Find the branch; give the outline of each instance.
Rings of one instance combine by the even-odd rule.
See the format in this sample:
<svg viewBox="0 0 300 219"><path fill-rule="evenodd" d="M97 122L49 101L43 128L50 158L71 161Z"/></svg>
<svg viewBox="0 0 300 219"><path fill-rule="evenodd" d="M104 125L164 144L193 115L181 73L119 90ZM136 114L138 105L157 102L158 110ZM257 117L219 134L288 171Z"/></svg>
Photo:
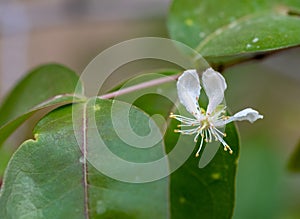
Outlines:
<svg viewBox="0 0 300 219"><path fill-rule="evenodd" d="M99 98L104 99L108 99L123 95L135 91L150 87L165 83L170 82L177 79L180 75L181 74L175 74L177 75L168 76L152 80L135 85L109 93L99 96Z"/></svg>

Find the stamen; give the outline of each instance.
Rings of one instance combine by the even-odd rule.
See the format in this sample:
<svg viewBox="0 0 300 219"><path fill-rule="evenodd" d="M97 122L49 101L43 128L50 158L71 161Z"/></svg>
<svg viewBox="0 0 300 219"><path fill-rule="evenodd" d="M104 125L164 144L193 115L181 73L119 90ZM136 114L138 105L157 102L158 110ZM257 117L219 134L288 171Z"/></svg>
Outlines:
<svg viewBox="0 0 300 219"><path fill-rule="evenodd" d="M199 123L199 121L195 119L186 117L180 115L170 114L169 117L172 118L173 118L183 123L191 125L191 124L195 124L195 125Z"/></svg>
<svg viewBox="0 0 300 219"><path fill-rule="evenodd" d="M194 138L194 142L197 142L198 136L203 132L201 131L199 132L198 132Z"/></svg>
<svg viewBox="0 0 300 219"><path fill-rule="evenodd" d="M177 127L182 127L195 126L195 124L181 124L177 125Z"/></svg>
<svg viewBox="0 0 300 219"><path fill-rule="evenodd" d="M205 130L205 142L208 142L208 139L207 130Z"/></svg>
<svg viewBox="0 0 300 219"><path fill-rule="evenodd" d="M205 118L200 120L179 115L174 114L171 112L169 116L169 117L177 120L182 123L176 126L179 128L182 127L194 127L196 128L184 129L175 129L174 131L175 133L179 133L187 135L192 135L196 133L195 137L194 138L194 142L197 142L200 134L201 136L201 140L199 148L197 152L196 153L196 157L198 157L204 142L212 142L214 137L215 142L216 141L220 141L224 147L224 150L227 151L229 150L229 153L232 154L233 152L231 149L223 139L223 137L226 137L226 133L221 132L220 130L211 124L209 119L210 118L206 117L211 115L209 113ZM230 117L226 117L219 112L217 114L213 115L214 119L218 118L223 119L227 119ZM206 111L201 108L201 113Z"/></svg>
<svg viewBox="0 0 300 219"><path fill-rule="evenodd" d="M179 133L186 134L187 135L191 135L195 133L198 133L199 132L198 128L193 128L195 129L183 129L179 130L179 129L174 130L174 132Z"/></svg>
<svg viewBox="0 0 300 219"><path fill-rule="evenodd" d="M226 137L226 133L221 132L221 131L214 127L214 131L215 130L220 134L225 137Z"/></svg>
<svg viewBox="0 0 300 219"><path fill-rule="evenodd" d="M202 136L200 144L198 151L197 151L195 156L198 157L199 157L199 154L201 150L203 143L203 138L204 136L202 132L201 133L201 138Z"/></svg>
<svg viewBox="0 0 300 219"><path fill-rule="evenodd" d="M215 131L219 129L215 128L211 130L217 135L219 141L223 144L224 148L224 152L225 151L229 150L230 155L231 154L234 152L232 150L228 145L223 139L223 138Z"/></svg>
<svg viewBox="0 0 300 219"><path fill-rule="evenodd" d="M233 154L233 152L231 148L227 145L226 146L226 152L228 148L230 154Z"/></svg>
<svg viewBox="0 0 300 219"><path fill-rule="evenodd" d="M212 142L212 135L210 130L207 130L209 134L209 142Z"/></svg>
<svg viewBox="0 0 300 219"><path fill-rule="evenodd" d="M210 130L212 134L215 138L215 141L218 141L218 137L217 136L213 130L212 126L211 128L210 126Z"/></svg>

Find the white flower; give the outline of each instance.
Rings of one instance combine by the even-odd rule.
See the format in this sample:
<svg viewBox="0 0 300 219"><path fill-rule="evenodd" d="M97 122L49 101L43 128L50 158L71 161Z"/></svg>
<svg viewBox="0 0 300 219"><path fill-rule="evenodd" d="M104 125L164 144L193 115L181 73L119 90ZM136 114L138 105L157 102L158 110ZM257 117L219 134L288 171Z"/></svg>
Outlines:
<svg viewBox="0 0 300 219"><path fill-rule="evenodd" d="M197 142L198 137L201 136L200 146L196 154L198 158L204 140L207 142L212 142L213 140L221 142L226 152L228 149L230 154L234 153L223 139L227 135L219 130L229 122L247 120L252 123L258 119L264 118L257 111L250 108L247 108L237 113L230 117L226 115L226 106L222 104L224 97L224 92L227 87L224 77L219 73L210 68L209 68L202 74L202 84L208 98L208 105L206 110L199 107L198 102L201 88L198 74L196 70L186 70L179 78L177 84L178 97L181 103L185 106L186 110L192 114L195 118L190 118L171 113L169 118L174 118L181 122L180 127L192 127L189 129L174 130L176 132L189 135L196 134L193 141Z"/></svg>

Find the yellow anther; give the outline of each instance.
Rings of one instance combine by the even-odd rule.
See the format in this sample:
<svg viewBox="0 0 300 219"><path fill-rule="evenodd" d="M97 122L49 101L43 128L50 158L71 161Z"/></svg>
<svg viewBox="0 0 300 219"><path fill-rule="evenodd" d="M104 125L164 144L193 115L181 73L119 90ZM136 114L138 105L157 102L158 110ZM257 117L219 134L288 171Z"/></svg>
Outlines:
<svg viewBox="0 0 300 219"><path fill-rule="evenodd" d="M170 112L169 118L175 118L175 114L174 116L173 112Z"/></svg>
<svg viewBox="0 0 300 219"><path fill-rule="evenodd" d="M228 153L233 154L233 152L231 148L227 145L224 147L224 151L230 150L228 151L230 152Z"/></svg>

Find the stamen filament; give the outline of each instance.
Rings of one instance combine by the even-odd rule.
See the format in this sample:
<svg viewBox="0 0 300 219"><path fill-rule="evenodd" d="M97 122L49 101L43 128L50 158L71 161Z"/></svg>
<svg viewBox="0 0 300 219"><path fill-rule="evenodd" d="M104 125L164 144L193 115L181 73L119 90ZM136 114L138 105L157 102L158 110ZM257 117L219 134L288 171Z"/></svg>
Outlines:
<svg viewBox="0 0 300 219"><path fill-rule="evenodd" d="M212 130L216 135L217 136L219 141L223 144L224 148L224 152L225 151L229 150L229 153L232 154L233 152L231 148L229 146L223 139L216 131L216 130L220 131L216 128L213 128Z"/></svg>
<svg viewBox="0 0 300 219"><path fill-rule="evenodd" d="M207 130L209 134L209 142L212 142L212 135L210 129Z"/></svg>
<svg viewBox="0 0 300 219"><path fill-rule="evenodd" d="M214 127L214 131L215 130L220 134L225 137L226 137L226 133L221 132L220 130Z"/></svg>
<svg viewBox="0 0 300 219"><path fill-rule="evenodd" d="M203 131L205 132L205 141L208 142L208 137L207 130Z"/></svg>
<svg viewBox="0 0 300 219"><path fill-rule="evenodd" d="M200 134L202 134L202 129L201 131L197 133L194 139L194 142L197 142L197 140Z"/></svg>
<svg viewBox="0 0 300 219"><path fill-rule="evenodd" d="M215 139L213 140L217 141L221 142L223 146L225 151L229 150L229 153L232 154L233 152L231 149L223 139L223 137L226 137L226 133L224 133L217 128L210 122L209 117L211 115L207 115L204 119L200 120L199 119L189 118L184 116L178 115L171 113L169 118L173 118L182 123L176 126L179 128L184 127L194 127L196 128L186 129L178 129L174 130L174 132L183 134L187 135L191 135L196 134L194 138L194 142L197 142L200 134L201 136L201 140L199 148L197 152L196 153L196 157L198 157L204 142L212 142L214 137ZM213 115L212 114L213 120L217 120L224 119L222 113L224 112L220 111Z"/></svg>
<svg viewBox="0 0 300 219"><path fill-rule="evenodd" d="M200 145L198 151L197 151L195 156L198 157L199 157L199 154L201 150L203 143L204 136L201 131L201 140Z"/></svg>

